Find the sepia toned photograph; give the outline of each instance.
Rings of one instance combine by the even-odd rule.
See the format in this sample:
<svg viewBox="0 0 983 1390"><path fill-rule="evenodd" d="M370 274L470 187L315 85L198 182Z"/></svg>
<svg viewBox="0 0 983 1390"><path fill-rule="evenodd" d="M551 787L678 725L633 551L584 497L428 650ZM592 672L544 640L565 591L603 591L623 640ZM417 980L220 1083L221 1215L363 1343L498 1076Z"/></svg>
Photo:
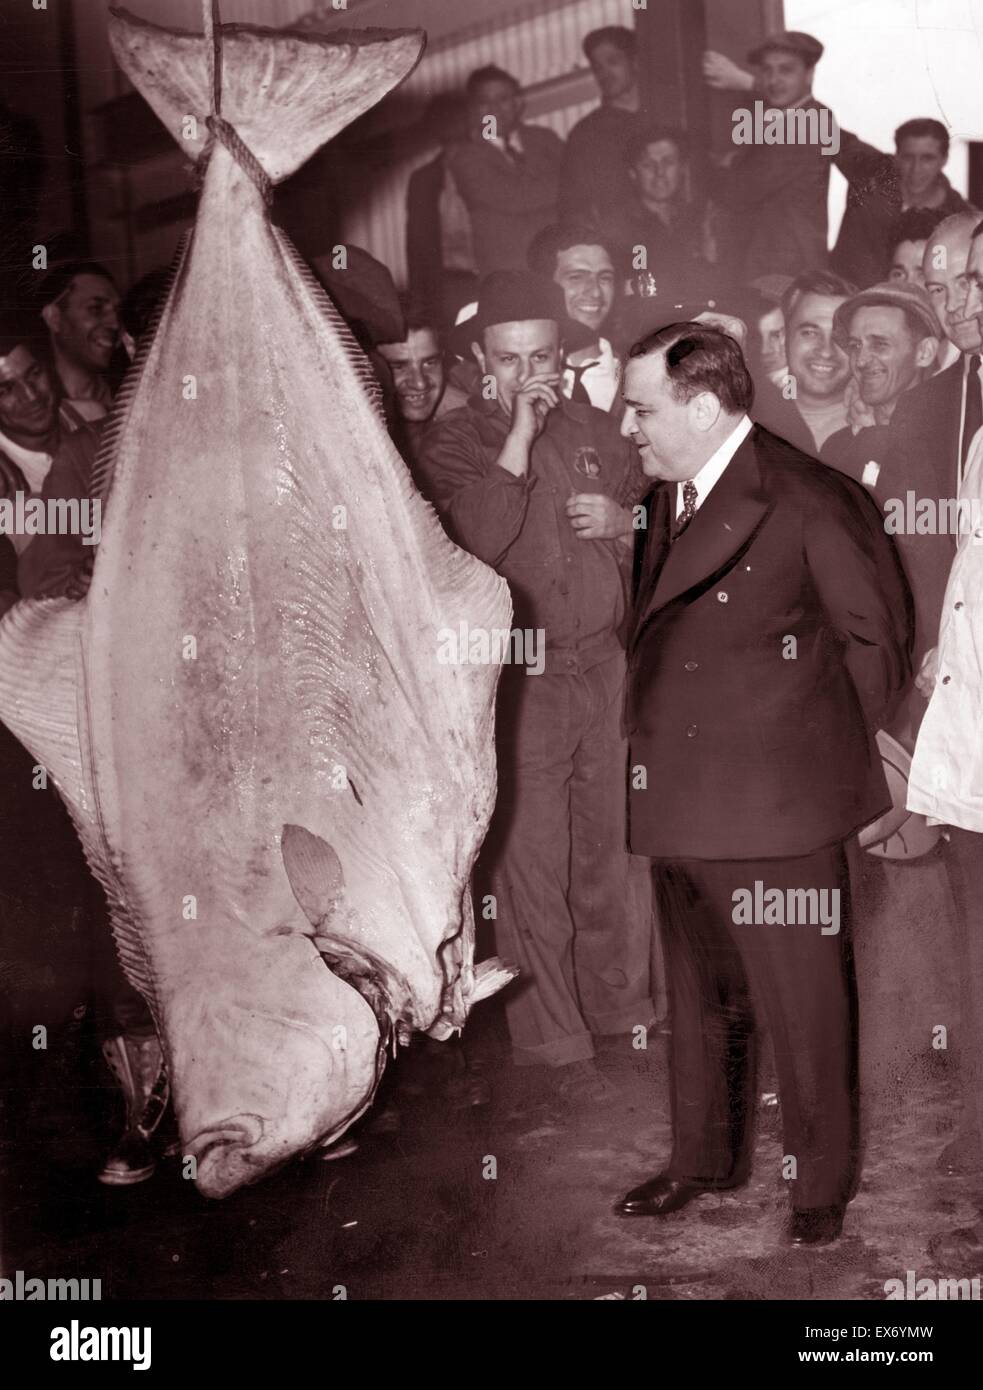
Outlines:
<svg viewBox="0 0 983 1390"><path fill-rule="evenodd" d="M983 1282L983 0L125 0L0 0L0 1299L28 1357L153 1369L182 1354L177 1309L224 1305L235 1328L297 1304L658 1302L633 1325L664 1338L773 1336L773 1363L941 1364L967 1331Z"/></svg>

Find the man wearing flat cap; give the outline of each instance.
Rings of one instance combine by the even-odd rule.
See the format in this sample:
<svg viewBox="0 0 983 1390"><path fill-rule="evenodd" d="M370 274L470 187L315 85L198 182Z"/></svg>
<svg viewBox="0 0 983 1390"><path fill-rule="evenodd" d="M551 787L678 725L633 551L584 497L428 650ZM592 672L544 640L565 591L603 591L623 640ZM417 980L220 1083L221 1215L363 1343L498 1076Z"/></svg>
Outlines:
<svg viewBox="0 0 983 1390"><path fill-rule="evenodd" d="M726 169L715 190L727 214L728 234L720 239L722 247L729 250L731 278L737 283L748 283L763 275L795 275L827 266L827 198L832 154L818 140L741 144L727 159ZM810 35L790 30L770 35L747 54L753 76L719 54L709 53L704 58L704 73L710 86L746 92L743 109L753 110L758 101L766 111L814 113L815 129L836 132L835 117L811 92L814 70L824 46Z"/></svg>
<svg viewBox="0 0 983 1390"><path fill-rule="evenodd" d="M854 386L853 402L848 411L848 425L831 436L823 447L821 458L865 485L881 500L879 480L890 419L902 394L930 376L943 332L926 291L915 283L885 282L860 292L840 305L833 318L833 340L847 354Z"/></svg>
<svg viewBox="0 0 983 1390"><path fill-rule="evenodd" d="M534 658L505 664L498 693L499 789L495 817L483 859L492 877L497 950L520 967L520 978L505 998L515 1064L557 1068L560 1093L592 1100L605 1094L605 1082L593 1065L593 1036L625 1033L654 1020L649 980L650 916L632 905L625 840L624 774L626 747L620 725L633 529L632 505L644 490L644 477L611 416L592 406L565 399L561 390L563 297L556 285L529 272L500 271L481 282L477 316L461 325L483 377L467 404L433 423L423 442L420 486L437 508L451 538L509 581L516 629L534 636Z"/></svg>

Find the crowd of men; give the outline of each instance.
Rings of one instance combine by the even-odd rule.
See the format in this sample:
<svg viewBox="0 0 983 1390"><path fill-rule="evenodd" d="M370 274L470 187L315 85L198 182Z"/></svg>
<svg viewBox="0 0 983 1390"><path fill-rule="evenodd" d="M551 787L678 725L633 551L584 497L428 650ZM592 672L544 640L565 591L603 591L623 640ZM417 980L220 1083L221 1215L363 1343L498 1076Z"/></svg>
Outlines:
<svg viewBox="0 0 983 1390"><path fill-rule="evenodd" d="M524 121L521 84L493 65L472 72L459 102L445 101L446 139L409 181L406 215L409 286L392 330L369 334L395 443L453 539L508 579L518 628L543 633L543 659L534 675L518 663L503 669L498 707L499 799L478 871L494 898L496 951L522 968L504 1003L514 1059L572 1098L603 1099L610 1086L593 1062L597 1039L651 1027L668 993L673 1033L674 1150L668 1168L618 1205L623 1215L660 1215L747 1178L755 1007L768 1017L789 1153L800 1161L791 1238L802 1244L835 1239L856 1180L856 1034L846 845L887 807L874 736L883 729L912 757L909 808L949 827L945 856L960 914L962 1128L939 1159L948 1172L983 1169L979 1107L983 953L971 906L983 884L983 585L974 591L972 530L890 523L906 498L983 502L983 217L947 183L948 130L934 117L906 120L889 155L842 130L833 158L814 143L748 144L698 167L685 132L654 122L644 107L632 31L614 26L587 35L583 46L602 100L566 137ZM4 312L0 342L0 483L5 495L84 496L111 393L160 292L160 274L121 299L111 274L97 263L71 263L45 277L31 313ZM160 1064L148 1018L117 983L107 1054L128 1095L127 1133L100 1174L105 1182L139 1182L155 1168L150 1101ZM715 53L703 60L707 83L778 110L826 111L811 90L822 47L811 35L781 32L755 46L746 70ZM742 937L726 904L758 878L781 888L839 893L843 928L827 935L794 926ZM14 537L2 554L4 600L77 591L90 554L66 537ZM829 252L826 199L831 162L848 180L847 212Z"/></svg>

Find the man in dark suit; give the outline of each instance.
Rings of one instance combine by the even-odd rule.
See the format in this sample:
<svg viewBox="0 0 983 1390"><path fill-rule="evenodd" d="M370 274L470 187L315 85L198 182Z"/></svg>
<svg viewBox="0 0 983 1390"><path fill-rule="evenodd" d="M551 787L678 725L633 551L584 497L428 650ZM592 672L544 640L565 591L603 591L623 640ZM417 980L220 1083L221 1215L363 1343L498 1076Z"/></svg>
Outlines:
<svg viewBox="0 0 983 1390"><path fill-rule="evenodd" d="M473 71L466 84L469 113L470 140L451 145L446 152L446 167L470 215L476 272L482 277L500 269L524 269L528 247L538 232L555 221L563 142L551 129L522 122L523 104L520 85L514 77L493 65Z"/></svg>
<svg viewBox="0 0 983 1390"><path fill-rule="evenodd" d="M661 329L631 349L624 374L625 430L639 445L643 470L659 482L652 496L629 643L625 722L630 743L630 851L651 857L663 931L672 1021L671 1081L674 1143L667 1169L628 1194L616 1208L623 1215L664 1215L704 1192L739 1187L748 1177L754 1097L754 1016L762 1010L773 1038L784 1126L783 1176L791 1182L793 1243L824 1243L837 1238L855 1181L857 1116L855 986L850 948L849 879L843 843L891 805L873 738L910 679L910 594L878 513L863 489L750 421L752 383L737 342L714 327L687 322Z"/></svg>
<svg viewBox="0 0 983 1390"><path fill-rule="evenodd" d="M981 336L979 319L967 314L968 283L966 273L973 230L980 220L974 212L960 212L944 220L927 240L923 264L926 288L945 333L961 354L953 365L902 395L892 416L873 489L874 496L889 513L895 501L907 516L907 493L924 500L953 499L957 498L971 441L983 421L983 384L981 380ZM936 641L946 584L956 551L956 536L941 528L917 531L907 525L897 531L898 546L915 599L916 615L915 667Z"/></svg>

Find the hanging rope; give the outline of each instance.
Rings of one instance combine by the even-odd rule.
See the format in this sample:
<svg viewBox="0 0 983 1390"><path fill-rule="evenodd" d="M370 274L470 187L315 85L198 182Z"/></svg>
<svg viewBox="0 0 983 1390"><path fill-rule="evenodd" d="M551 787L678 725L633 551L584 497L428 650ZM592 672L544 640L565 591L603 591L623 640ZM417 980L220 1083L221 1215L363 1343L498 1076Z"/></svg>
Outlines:
<svg viewBox="0 0 983 1390"><path fill-rule="evenodd" d="M208 83L211 94L211 111L205 122L210 136L203 150L198 166L198 184L202 183L216 140L224 147L252 181L261 194L266 205L270 206L273 200L273 183L256 157L243 141L233 126L221 116L222 71L221 29L218 0L202 0L207 61Z"/></svg>

